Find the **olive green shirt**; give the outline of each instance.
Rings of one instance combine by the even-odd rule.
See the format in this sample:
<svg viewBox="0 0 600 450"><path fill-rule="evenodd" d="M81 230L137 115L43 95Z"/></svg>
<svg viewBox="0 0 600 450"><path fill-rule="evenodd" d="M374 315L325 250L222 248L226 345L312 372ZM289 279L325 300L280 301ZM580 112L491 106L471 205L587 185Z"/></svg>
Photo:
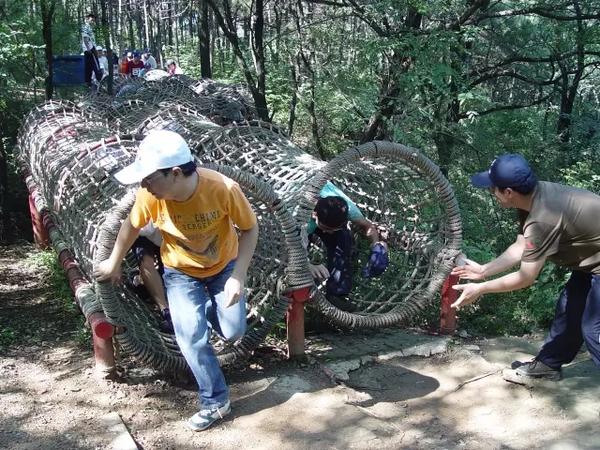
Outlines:
<svg viewBox="0 0 600 450"><path fill-rule="evenodd" d="M525 239L525 249L522 256L522 261L533 262L545 257L556 264L575 270L600 274L600 196L584 190L549 182L538 182L533 194L531 209L523 225L523 232Z"/></svg>

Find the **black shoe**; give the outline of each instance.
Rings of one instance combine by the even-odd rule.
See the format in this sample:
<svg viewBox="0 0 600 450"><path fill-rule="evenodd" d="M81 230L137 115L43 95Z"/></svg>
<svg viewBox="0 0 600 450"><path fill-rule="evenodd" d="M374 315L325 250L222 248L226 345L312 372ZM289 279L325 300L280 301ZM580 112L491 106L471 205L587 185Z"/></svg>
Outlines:
<svg viewBox="0 0 600 450"><path fill-rule="evenodd" d="M548 366L536 359L534 359L531 361L526 363L522 363L520 366L516 367L515 373L520 376L534 378L539 379L560 380L562 375L561 369L555 369Z"/></svg>
<svg viewBox="0 0 600 450"><path fill-rule="evenodd" d="M528 364L527 362L517 361L513 361L510 366L513 370L518 368L526 364Z"/></svg>
<svg viewBox="0 0 600 450"><path fill-rule="evenodd" d="M160 316L162 320L159 321L159 329L164 332L170 334L174 334L174 330L170 314L169 308L166 308L161 311L160 312Z"/></svg>

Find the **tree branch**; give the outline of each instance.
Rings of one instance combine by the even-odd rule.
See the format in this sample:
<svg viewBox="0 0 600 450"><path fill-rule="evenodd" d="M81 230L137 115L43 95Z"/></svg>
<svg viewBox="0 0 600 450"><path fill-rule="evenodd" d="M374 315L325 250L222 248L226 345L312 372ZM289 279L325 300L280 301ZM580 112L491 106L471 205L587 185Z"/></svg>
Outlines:
<svg viewBox="0 0 600 450"><path fill-rule="evenodd" d="M547 100L551 97L552 93L551 93L543 97L530 103L523 104L519 104L503 105L495 107L482 111L469 111L473 114L464 113L460 113L458 116L459 119L465 119L470 117L474 115L477 116L482 116L490 114L497 112L504 111L520 109L529 107L537 105L542 103Z"/></svg>
<svg viewBox="0 0 600 450"><path fill-rule="evenodd" d="M485 9L489 6L490 0L476 0L472 2L469 8L466 9L456 21L452 22L445 26L445 30L459 30L461 26L467 22L475 13L481 9Z"/></svg>
<svg viewBox="0 0 600 450"><path fill-rule="evenodd" d="M579 13L571 15L564 15L556 14L555 11L561 7L569 6L569 2L561 5L558 5L551 10L546 9L542 7L537 7L518 9L510 9L493 13L478 16L474 23L477 24L485 20L495 18L500 18L529 15L536 15L558 21L570 21L585 20L600 19L600 12L589 14Z"/></svg>

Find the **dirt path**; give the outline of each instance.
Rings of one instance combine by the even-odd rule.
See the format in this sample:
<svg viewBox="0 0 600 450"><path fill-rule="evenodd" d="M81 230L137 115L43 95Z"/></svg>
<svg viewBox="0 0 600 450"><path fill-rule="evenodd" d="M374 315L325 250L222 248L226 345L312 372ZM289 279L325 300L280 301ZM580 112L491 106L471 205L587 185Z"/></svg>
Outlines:
<svg viewBox="0 0 600 450"><path fill-rule="evenodd" d="M497 371L517 357L533 353L538 344L524 339L499 339L476 341L442 341L444 353L428 357L401 357L398 351L390 351L390 341L406 338L402 331L380 333L319 336L310 346L312 357L305 365L284 361L279 353L263 351L242 368L228 371L234 410L229 419L202 434L186 431L182 421L195 412L196 393L193 387L176 386L151 369L137 367L132 360L123 361L129 372L125 382L97 381L92 372L93 358L89 346L82 346L79 316L65 312L59 300L51 298L45 274L26 264L31 248L0 247L0 338L4 344L0 362L0 449L108 449L113 444L100 419L112 412L118 413L141 449L246 449L343 449L347 448L372 449L422 448L509 449L550 448L571 449L600 448L600 376L585 352L565 370L565 380L529 389L503 381ZM324 350L327 346L348 348L347 353ZM492 374L468 383L456 390L461 383L485 374ZM343 381L331 379L334 371ZM346 367L346 376L337 369Z"/></svg>

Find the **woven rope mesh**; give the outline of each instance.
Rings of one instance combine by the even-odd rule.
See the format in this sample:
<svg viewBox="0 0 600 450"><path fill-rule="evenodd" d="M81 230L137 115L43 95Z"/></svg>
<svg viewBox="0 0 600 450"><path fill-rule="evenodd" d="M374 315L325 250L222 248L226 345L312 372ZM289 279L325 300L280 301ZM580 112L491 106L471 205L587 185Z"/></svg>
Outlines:
<svg viewBox="0 0 600 450"><path fill-rule="evenodd" d="M90 280L94 259L105 258L112 246L121 222L126 217L134 197L112 178L113 173L133 160L142 135L125 134L111 137L111 130L144 132L157 128L174 127L189 138L220 127L195 110L172 101L174 94L158 95L156 90L147 89L157 103L138 100L108 103L101 95L96 102L89 98L77 106L70 103L51 102L33 110L25 122L20 138L21 155L35 180L41 194L78 260L82 270ZM301 260L302 248L294 220L269 186L251 176L229 168L211 165L240 183L258 215L261 232L256 256L248 278L248 319L249 331L244 338L232 345L219 344L221 362L229 362L251 351L262 341L272 326L283 317L289 301L283 294L284 290L311 283L297 273L305 274L305 266ZM96 288L105 313L113 323L124 327L124 332L117 336L123 348L144 360L165 369L181 370L185 367L172 336L159 331L153 308L140 301L125 284L116 289L102 284ZM134 270L133 259L129 258L125 271ZM290 259L300 260L291 266ZM171 82L167 86L181 86Z"/></svg>
<svg viewBox="0 0 600 450"><path fill-rule="evenodd" d="M155 73L145 79L117 81L114 95L89 95L79 103L49 102L31 111L19 136L20 155L39 191L43 206L51 215L90 282L93 264L109 256L120 226L132 206L135 189L127 190L111 176L134 159L140 140L153 129L168 129L182 134L200 164L222 172L239 182L259 216L260 238L248 278L248 334L235 344L216 342L222 364L249 354L264 338L274 324L282 318L289 302L284 292L314 285L308 266L305 229L323 184L329 179L355 201L365 216L377 224L389 241L391 266L381 277L365 280L358 276L368 254L368 242L357 233L354 288L349 297L358 310L351 314L334 307L317 288L314 304L333 321L346 326L374 327L403 323L434 298L460 247L460 217L452 190L435 165L417 151L397 144L378 142L351 149L328 163L316 159L289 140L275 125L258 121L250 96L244 88L203 80L197 82L183 76L167 77ZM160 332L154 307L143 302L127 284L115 287L103 283L95 286L97 300L110 321L125 328L117 337L123 348L144 361L166 370L184 370L185 366L172 335ZM136 269L131 254L124 265L126 275ZM310 251L314 258L322 257L322 250L313 246Z"/></svg>
<svg viewBox="0 0 600 450"><path fill-rule="evenodd" d="M330 162L323 170L308 194L307 208L312 209L317 200L320 187L325 180L330 180L353 200L366 218L378 226L380 235L389 245L390 268L379 277L363 278L360 270L367 262L370 252L370 242L358 232L354 233L353 274L352 290L348 297L357 310L351 314L333 307L322 293L322 286L316 299L318 307L335 322L352 327L378 327L405 322L425 307L436 295L460 251L461 239L460 213L450 185L435 165L414 149L387 142L373 142L347 151ZM323 258L323 251L317 246L310 250L313 258Z"/></svg>

